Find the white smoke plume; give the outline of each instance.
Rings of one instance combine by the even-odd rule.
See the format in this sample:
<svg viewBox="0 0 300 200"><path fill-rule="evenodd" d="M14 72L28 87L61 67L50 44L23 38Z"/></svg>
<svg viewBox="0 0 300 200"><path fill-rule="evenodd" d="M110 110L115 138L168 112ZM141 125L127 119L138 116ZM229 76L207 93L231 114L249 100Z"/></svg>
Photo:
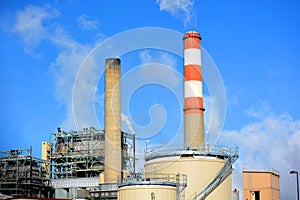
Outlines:
<svg viewBox="0 0 300 200"><path fill-rule="evenodd" d="M173 16L180 19L184 22L184 26L186 27L189 25L196 25L196 21L197 21L194 8L194 0L157 0L156 3L159 4L160 10L162 11L166 11L170 13Z"/></svg>
<svg viewBox="0 0 300 200"><path fill-rule="evenodd" d="M121 120L125 123L128 130L131 134L135 134L134 130L132 126L132 124L128 116L123 113L121 113Z"/></svg>

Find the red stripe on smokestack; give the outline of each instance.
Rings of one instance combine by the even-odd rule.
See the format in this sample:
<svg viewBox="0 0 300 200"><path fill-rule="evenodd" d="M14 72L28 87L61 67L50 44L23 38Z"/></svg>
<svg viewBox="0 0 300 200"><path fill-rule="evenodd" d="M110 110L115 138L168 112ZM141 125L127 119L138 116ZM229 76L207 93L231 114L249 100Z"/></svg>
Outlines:
<svg viewBox="0 0 300 200"><path fill-rule="evenodd" d="M190 31L185 34L183 40L184 38L184 49L192 48L196 48L200 49L200 40L202 39L199 33L195 31Z"/></svg>
<svg viewBox="0 0 300 200"><path fill-rule="evenodd" d="M197 97L199 98L195 97L197 98L193 97L189 97L191 98L185 98L184 100L185 110L185 114L190 113L199 113L203 114L204 110L205 109L201 109L203 106L203 98Z"/></svg>
<svg viewBox="0 0 300 200"><path fill-rule="evenodd" d="M184 41L184 99L184 120L185 118L184 127L184 136L185 146L188 146L192 148L197 148L201 147L204 143L204 119L203 114L204 110L203 105L202 82L202 74L201 57L200 42L201 38L200 34L194 31L190 31L185 34L183 39Z"/></svg>
<svg viewBox="0 0 300 200"><path fill-rule="evenodd" d="M188 65L184 67L184 75L185 81L192 80L198 80L202 81L201 66L199 65Z"/></svg>

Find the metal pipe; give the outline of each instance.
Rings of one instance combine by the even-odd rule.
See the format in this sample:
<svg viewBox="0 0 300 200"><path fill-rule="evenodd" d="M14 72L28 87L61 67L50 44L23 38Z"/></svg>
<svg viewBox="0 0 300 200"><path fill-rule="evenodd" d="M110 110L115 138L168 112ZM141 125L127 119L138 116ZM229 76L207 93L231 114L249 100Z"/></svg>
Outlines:
<svg viewBox="0 0 300 200"><path fill-rule="evenodd" d="M32 178L33 180L32 174L33 176L32 171L32 146L30 146L30 196L32 196L32 192L33 188L32 185Z"/></svg>
<svg viewBox="0 0 300 200"><path fill-rule="evenodd" d="M133 142L133 172L135 175L136 171L136 160L134 159L136 159L135 155L136 151L135 146L136 142L135 144L135 135L134 133Z"/></svg>
<svg viewBox="0 0 300 200"><path fill-rule="evenodd" d="M299 182L298 175L298 171L292 170L294 171L290 171L290 174L296 174L297 190L297 200L299 200Z"/></svg>

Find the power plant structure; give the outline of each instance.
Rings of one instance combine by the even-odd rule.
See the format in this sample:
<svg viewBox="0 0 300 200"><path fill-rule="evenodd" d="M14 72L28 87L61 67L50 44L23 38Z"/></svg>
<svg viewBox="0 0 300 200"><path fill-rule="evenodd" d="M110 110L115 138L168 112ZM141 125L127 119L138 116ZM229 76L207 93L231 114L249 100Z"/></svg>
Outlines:
<svg viewBox="0 0 300 200"><path fill-rule="evenodd" d="M238 148L233 149L226 147L220 147L205 145L204 138L204 123L203 112L204 114L202 87L201 52L200 44L201 38L200 34L194 31L189 31L183 36L184 44L184 131L184 146L165 146L148 148L145 157L145 173L170 173L174 174L181 173L187 175L187 183L182 199L194 199L198 200L202 199L213 200L221 199L232 200L232 179L231 175L232 169L232 164L238 159Z"/></svg>
<svg viewBox="0 0 300 200"><path fill-rule="evenodd" d="M199 200L203 199L212 200L232 200L232 165L238 158L238 148L210 146L205 143L204 130L204 111L202 85L202 68L201 59L200 34L195 31L189 31L183 36L184 48L184 131L184 144L173 146L169 145L159 146L153 146L145 150L144 172L136 172L135 165L135 135L121 131L121 121L120 90L121 60L117 58L108 58L105 62L106 71L105 84L105 130L92 127L86 128L82 130L65 132L58 128L56 132L51 135L50 142L42 142L42 161L39 165L45 179L49 181L47 187L54 190L52 197L60 199L69 199L73 198L82 199L87 197L93 199L144 200ZM1 178L0 191L4 191L2 187L2 178ZM1 171L1 177L6 177ZM7 164L0 164L2 168ZM7 192L2 194L13 195Z"/></svg>
<svg viewBox="0 0 300 200"><path fill-rule="evenodd" d="M105 83L106 81L105 92L106 96L105 105L105 128L106 132L105 137L105 173L104 177L105 183L118 183L118 177L121 177L122 172L121 165L121 130L121 119L120 96L120 66L121 60L112 58L110 59L106 59L106 76Z"/></svg>
<svg viewBox="0 0 300 200"><path fill-rule="evenodd" d="M91 127L78 131L65 132L58 128L57 132L53 134L54 138L52 143L55 144L50 155L50 160L52 169L50 175L52 178L51 184L55 190L55 198L83 198L87 196L94 196L98 197L105 196L104 199L117 197L116 184L120 174L116 174L116 182L110 182L110 184L102 185L101 184L105 183L105 175L106 171L105 162L105 156L112 159L112 154L106 156L105 142L106 134L105 130L98 129ZM119 167L120 171L134 172L134 148L135 139L133 135L120 131L119 135L120 145L120 155ZM99 187L103 188L100 191Z"/></svg>
<svg viewBox="0 0 300 200"><path fill-rule="evenodd" d="M202 79L202 72L200 43L201 39L200 34L194 31L192 31L185 34L183 39L184 41L184 145L192 148L196 148L204 145L204 119L203 115L204 111L203 102Z"/></svg>
<svg viewBox="0 0 300 200"><path fill-rule="evenodd" d="M48 174L47 168L44 166L49 166L50 162L45 160L40 159L32 157L32 148L28 149L15 149L8 151L1 151L0 154L1 155L0 162L0 194L5 194L6 198L12 198L12 196L23 196L43 198L49 198L53 196L52 193L53 188L51 187L50 180ZM4 198L0 195L0 199Z"/></svg>

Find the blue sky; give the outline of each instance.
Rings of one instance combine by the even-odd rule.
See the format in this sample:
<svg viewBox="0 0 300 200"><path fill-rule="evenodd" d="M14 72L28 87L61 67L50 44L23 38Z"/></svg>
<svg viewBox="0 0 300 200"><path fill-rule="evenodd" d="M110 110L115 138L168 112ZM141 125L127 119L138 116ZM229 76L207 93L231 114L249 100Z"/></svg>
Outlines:
<svg viewBox="0 0 300 200"><path fill-rule="evenodd" d="M40 145L42 141L48 141L50 135L59 125L64 130L72 130L86 126L93 126L103 129L104 103L104 80L102 70L105 60L100 56L104 43L110 39L117 42L119 36L130 37L119 46L113 45L112 50L127 48L131 51L119 55L122 61L122 129L129 132L135 132L139 139L138 147L143 148L146 140L150 139L150 145L164 144L173 141L178 142L182 136L182 57L167 48L182 49L182 41L179 37L189 30L196 30L202 34L202 46L210 56L214 63L203 67L210 68L217 68L222 79L226 94L226 115L223 130L218 144L240 147L240 158L235 165L234 186L242 189L241 171L243 167L250 168L275 168L281 172L281 199L295 199L295 177L288 174L291 169L300 170L300 96L299 92L300 40L300 2L295 0L285 1L195 1L191 0L101 1L15 1L1 0L0 5L0 30L1 53L0 82L1 88L0 109L1 131L0 150L8 150L14 148L28 148L33 145L34 155L40 156ZM170 30L162 39L150 34L141 44L142 49L132 49L130 44L139 40L125 31L138 29L137 33L142 34L146 27L156 27ZM214 97L209 92L209 85L204 85L206 128L214 116L210 102ZM148 48L152 41L162 44L161 50ZM82 76L85 84L80 84L74 94L74 84ZM99 65L99 68L85 67L92 63ZM212 82L214 77L207 77L203 78ZM169 33L175 38L168 38ZM206 56L204 60L211 60Z"/></svg>

